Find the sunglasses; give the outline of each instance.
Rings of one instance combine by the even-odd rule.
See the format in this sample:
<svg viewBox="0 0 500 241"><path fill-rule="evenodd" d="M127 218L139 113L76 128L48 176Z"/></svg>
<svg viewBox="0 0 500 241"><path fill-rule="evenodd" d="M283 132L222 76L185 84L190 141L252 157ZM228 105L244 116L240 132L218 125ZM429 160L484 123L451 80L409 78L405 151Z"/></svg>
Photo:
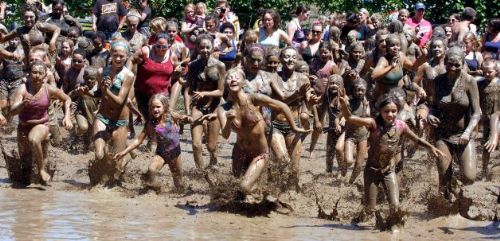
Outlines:
<svg viewBox="0 0 500 241"><path fill-rule="evenodd" d="M322 32L323 31L312 30L312 33L315 34L321 34Z"/></svg>
<svg viewBox="0 0 500 241"><path fill-rule="evenodd" d="M76 64L80 64L83 63L83 60L79 60L73 59L72 62Z"/></svg>
<svg viewBox="0 0 500 241"><path fill-rule="evenodd" d="M168 45L155 45L154 47L157 49L165 50L168 49Z"/></svg>

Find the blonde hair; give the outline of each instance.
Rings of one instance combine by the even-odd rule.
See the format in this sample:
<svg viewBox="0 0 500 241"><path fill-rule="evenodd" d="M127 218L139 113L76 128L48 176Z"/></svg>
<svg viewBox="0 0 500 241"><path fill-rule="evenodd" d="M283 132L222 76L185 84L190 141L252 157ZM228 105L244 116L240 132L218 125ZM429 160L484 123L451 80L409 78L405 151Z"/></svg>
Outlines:
<svg viewBox="0 0 500 241"><path fill-rule="evenodd" d="M157 17L153 19L152 19L150 23L150 26L151 30L158 29L159 31L157 32L161 32L166 31L167 25L167 20L165 18L161 17Z"/></svg>
<svg viewBox="0 0 500 241"><path fill-rule="evenodd" d="M463 40L464 44L465 43L467 39L468 40L472 41L472 50L475 52L479 50L481 46L481 45L478 40L475 34L471 32L469 32L464 35Z"/></svg>
<svg viewBox="0 0 500 241"><path fill-rule="evenodd" d="M164 110L165 111L161 114L164 115L167 113L168 113L169 101L168 97L163 94L155 94L149 99L148 106L149 112L151 112L150 108L151 110L152 103L154 100L158 100L163 106Z"/></svg>

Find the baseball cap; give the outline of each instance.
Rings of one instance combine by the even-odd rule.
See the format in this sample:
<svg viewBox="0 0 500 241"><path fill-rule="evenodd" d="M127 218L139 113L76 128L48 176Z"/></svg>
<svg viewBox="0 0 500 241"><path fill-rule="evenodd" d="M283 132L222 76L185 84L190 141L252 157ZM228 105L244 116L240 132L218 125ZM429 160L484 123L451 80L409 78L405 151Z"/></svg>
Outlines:
<svg viewBox="0 0 500 241"><path fill-rule="evenodd" d="M424 9L425 11L425 7L426 8L424 4L420 2L419 2L415 4L415 10Z"/></svg>

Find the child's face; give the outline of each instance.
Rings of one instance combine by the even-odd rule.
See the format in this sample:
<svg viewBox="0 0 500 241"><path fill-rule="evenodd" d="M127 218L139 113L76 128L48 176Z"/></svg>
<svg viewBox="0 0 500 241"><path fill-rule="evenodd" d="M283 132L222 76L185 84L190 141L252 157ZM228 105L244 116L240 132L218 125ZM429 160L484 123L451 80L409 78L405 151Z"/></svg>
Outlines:
<svg viewBox="0 0 500 241"><path fill-rule="evenodd" d="M322 62L326 62L330 60L332 58L332 54L330 50L326 48L321 48L320 51L320 59Z"/></svg>
<svg viewBox="0 0 500 241"><path fill-rule="evenodd" d="M353 60L357 61L361 60L362 56L363 50L358 48L354 48L352 54Z"/></svg>
<svg viewBox="0 0 500 241"><path fill-rule="evenodd" d="M68 42L63 42L62 45L62 54L65 56L69 56L71 53L71 48Z"/></svg>
<svg viewBox="0 0 500 241"><path fill-rule="evenodd" d="M491 66L485 66L482 68L483 72L484 78L491 81L492 80L496 77L497 73L496 69L494 65L489 65Z"/></svg>
<svg viewBox="0 0 500 241"><path fill-rule="evenodd" d="M153 118L157 119L161 118L165 111L165 109L163 105L160 101L156 99L152 101L150 107L150 112Z"/></svg>
<svg viewBox="0 0 500 241"><path fill-rule="evenodd" d="M268 71L273 72L277 72L278 66L280 61L278 56L269 56L266 62Z"/></svg>
<svg viewBox="0 0 500 241"><path fill-rule="evenodd" d="M392 103L387 104L381 108L380 113L385 123L392 123L394 122L396 118L398 113L398 109L396 104L391 102Z"/></svg>
<svg viewBox="0 0 500 241"><path fill-rule="evenodd" d="M89 89L93 89L94 87L97 83L97 75L85 73L84 74L83 78L84 76L85 83L84 83Z"/></svg>
<svg viewBox="0 0 500 241"><path fill-rule="evenodd" d="M355 97L359 99L364 97L366 92L366 86L359 84L360 85L355 85L354 88Z"/></svg>
<svg viewBox="0 0 500 241"><path fill-rule="evenodd" d="M85 65L84 61L84 57L82 55L78 54L73 54L72 61L72 67L76 69L82 69Z"/></svg>
<svg viewBox="0 0 500 241"><path fill-rule="evenodd" d="M104 47L102 42L101 39L97 38L96 37L93 41L94 48L99 51L103 49L103 47Z"/></svg>

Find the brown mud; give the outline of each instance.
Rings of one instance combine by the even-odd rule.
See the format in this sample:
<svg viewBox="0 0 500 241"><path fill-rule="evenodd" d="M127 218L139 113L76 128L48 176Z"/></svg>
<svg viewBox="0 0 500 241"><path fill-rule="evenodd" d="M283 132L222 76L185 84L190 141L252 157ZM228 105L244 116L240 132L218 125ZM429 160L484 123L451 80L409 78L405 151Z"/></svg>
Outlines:
<svg viewBox="0 0 500 241"><path fill-rule="evenodd" d="M124 203L133 202L160 204L167 211L177 213L177 218L183 219L192 214L201 216L216 223L232 223L245 222L252 223L257 230L266 230L271 227L294 226L296 221L306 225L328 225L330 232L341 232L355 235L358 231L367 235L376 230L388 230L395 225L402 225L408 237L435 240L446 238L468 237L499 238L496 230L471 232L464 230L472 224L464 220L498 220L500 185L496 182L478 181L473 185L462 187L461 195L453 203L437 198L437 172L434 161L428 160L425 152L418 150L413 158L405 160L404 170L400 173L400 212L390 217L383 188L380 187L377 211L359 225L351 225L351 221L363 210L362 201L363 196L362 173L351 186L346 178L338 178L332 174L325 173L325 145L326 135L321 137L314 154L315 158L310 160L306 157L310 153L304 153L301 162L300 186L295 189L286 163L270 161L267 173L261 178L258 194L251 203L238 192L239 180L231 175L231 152L235 139L233 134L228 141L221 141L217 165L203 173L196 170L192 156L192 150L188 128L181 137L184 178L186 189L182 194L174 190L172 176L167 166L163 167L156 177L162 188L157 192L145 192L143 177L154 155L144 147L138 148L136 158L129 161L125 171L120 178L121 186L112 188L100 187L92 188L89 172L89 162L95 158L93 152L84 152L81 144L70 144L67 132L63 130L63 143L58 147L49 146L49 158L53 175L53 180L48 187L42 187L50 193L76 193L91 198L105 194L110 195ZM19 175L14 167L21 162L15 154L17 147L15 134L2 136L1 148L3 154L0 159L0 194L9 189L11 184L9 177ZM491 166L499 163L499 152L492 154ZM30 188L18 192L28 192L32 195L37 196ZM208 162L209 156L205 148L203 158ZM487 227L488 223L476 222L477 226ZM454 219L453 225L448 222L449 217ZM212 232L217 232L217 226L212 226ZM135 209L147 208L139 204ZM273 237L287 239L286 235ZM308 138L303 146L310 145ZM457 220L457 215L467 218ZM480 161L476 170L481 171ZM262 221L261 217L268 217L267 221ZM376 239L385 239L383 235ZM37 177L34 172L30 177ZM279 223L268 226L275 221ZM88 211L81 208L80 212Z"/></svg>

